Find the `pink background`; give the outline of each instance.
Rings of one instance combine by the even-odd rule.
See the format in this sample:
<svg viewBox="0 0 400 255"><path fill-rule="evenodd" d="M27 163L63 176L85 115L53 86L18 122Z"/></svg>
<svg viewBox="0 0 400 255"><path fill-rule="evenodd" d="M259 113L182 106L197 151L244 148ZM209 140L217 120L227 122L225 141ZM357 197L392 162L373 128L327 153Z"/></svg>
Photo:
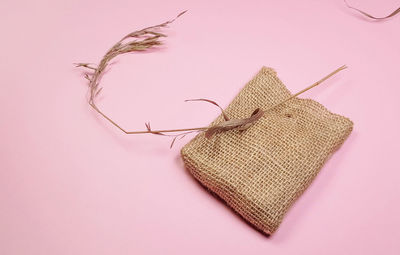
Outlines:
<svg viewBox="0 0 400 255"><path fill-rule="evenodd" d="M400 170L399 163L400 141L399 96L400 16L381 22L371 22L345 7L341 0L267 1L45 1L4 1L0 3L1 58L0 95L0 254L8 255L25 254L279 254L400 254ZM307 86L345 63L349 68L305 95L322 103L331 110L351 118L355 124L354 131L339 151L330 159L312 185L289 212L276 234L269 239L255 231L199 186L183 167L178 151L189 139L179 141L173 149L169 149L170 139L151 135L131 136L125 135L98 116L86 103L87 87L80 70L73 67L73 62L97 62L111 45L128 32L168 20L186 8L190 11L166 30L169 36L164 47L151 53L133 54L118 58L103 80L104 89L98 105L125 128L131 130L144 129L144 121L151 121L153 128L171 128L205 126L218 115L218 109L204 103L183 103L185 99L202 97L213 99L225 107L241 88L263 65L273 67L290 90L294 92ZM377 15L386 15L399 6L399 0L374 1L348 0L352 4Z"/></svg>

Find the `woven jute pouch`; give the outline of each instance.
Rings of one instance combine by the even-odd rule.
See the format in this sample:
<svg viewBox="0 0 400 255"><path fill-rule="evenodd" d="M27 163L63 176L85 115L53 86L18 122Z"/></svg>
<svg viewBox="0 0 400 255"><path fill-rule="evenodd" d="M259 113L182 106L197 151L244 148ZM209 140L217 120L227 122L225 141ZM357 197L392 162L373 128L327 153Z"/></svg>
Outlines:
<svg viewBox="0 0 400 255"><path fill-rule="evenodd" d="M234 130L218 133L208 140L202 132L181 149L181 154L186 167L199 182L223 200L236 212L257 229L269 235L276 231L286 213L290 207L309 185L331 154L338 149L352 131L353 123L347 118L330 112L322 105L314 100L294 98L269 111L249 128L243 131ZM256 108L267 109L292 95L279 79L272 68L263 67L255 77L249 82L244 87L224 111L232 119L240 119L247 118ZM222 114L211 125L224 121Z"/></svg>

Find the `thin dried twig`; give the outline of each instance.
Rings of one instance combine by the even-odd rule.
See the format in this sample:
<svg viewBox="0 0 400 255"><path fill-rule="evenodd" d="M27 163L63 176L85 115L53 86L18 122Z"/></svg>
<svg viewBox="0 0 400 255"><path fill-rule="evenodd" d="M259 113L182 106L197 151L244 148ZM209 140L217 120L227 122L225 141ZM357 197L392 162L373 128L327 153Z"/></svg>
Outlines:
<svg viewBox="0 0 400 255"><path fill-rule="evenodd" d="M95 99L102 90L99 86L103 72L107 67L112 59L120 55L131 52L139 51L143 51L162 44L161 37L166 37L165 34L158 32L158 29L163 28L174 21L186 12L185 10L175 18L161 24L149 27L130 33L125 36L112 47L107 52L103 57L97 66L90 63L75 63L76 67L83 67L91 71L85 73L85 77L89 82L89 98L88 102L91 107L112 124L126 134L152 134L173 137L171 144L171 148L177 139L182 139L187 135L196 132L205 132L205 136L209 138L216 133L235 129L240 130L244 130L248 128L255 122L264 116L265 113L312 88L318 85L338 72L346 68L346 66L342 66L319 81L304 89L281 102L265 110L257 109L252 113L250 117L241 119L229 119L223 108L213 101L208 99L191 99L185 101L204 101L216 105L221 111L225 121L210 127L204 127L177 129L157 130L153 130L149 123L145 123L146 131L127 131L102 112L96 105ZM173 133L171 134L164 134L166 133Z"/></svg>
<svg viewBox="0 0 400 255"><path fill-rule="evenodd" d="M400 7L398 8L390 14L384 17L377 17L367 13L363 11L348 4L347 0L344 0L344 1L348 8L355 10L367 17L376 20L384 20L392 17L400 13Z"/></svg>

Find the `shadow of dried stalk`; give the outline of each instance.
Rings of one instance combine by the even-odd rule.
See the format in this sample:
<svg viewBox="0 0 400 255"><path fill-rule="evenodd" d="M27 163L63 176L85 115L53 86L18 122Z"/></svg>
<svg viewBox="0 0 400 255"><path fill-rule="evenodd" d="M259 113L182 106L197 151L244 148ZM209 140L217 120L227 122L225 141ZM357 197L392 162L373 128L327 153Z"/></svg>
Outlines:
<svg viewBox="0 0 400 255"><path fill-rule="evenodd" d="M89 82L89 98L88 102L91 107L112 124L126 134L151 134L172 137L171 148L177 139L181 139L189 134L197 132L205 132L205 137L210 138L215 134L219 132L223 132L235 129L240 130L245 130L262 117L264 113L282 104L304 92L318 85L325 80L347 67L342 66L319 81L275 105L265 110L256 108L250 117L241 119L230 119L221 107L214 101L207 99L193 99L185 101L201 101L210 103L218 107L221 111L224 118L222 122L210 127L204 127L177 129L157 130L151 129L150 123L145 123L146 131L127 131L102 112L96 105L96 98L103 89L99 86L103 73L108 66L111 60L120 55L127 53L144 51L162 44L161 38L168 36L159 32L159 29L167 26L185 13L185 10L175 18L161 24L149 27L130 33L125 36L110 48L103 57L98 65L87 63L75 63L76 67L83 67L87 69L84 75Z"/></svg>

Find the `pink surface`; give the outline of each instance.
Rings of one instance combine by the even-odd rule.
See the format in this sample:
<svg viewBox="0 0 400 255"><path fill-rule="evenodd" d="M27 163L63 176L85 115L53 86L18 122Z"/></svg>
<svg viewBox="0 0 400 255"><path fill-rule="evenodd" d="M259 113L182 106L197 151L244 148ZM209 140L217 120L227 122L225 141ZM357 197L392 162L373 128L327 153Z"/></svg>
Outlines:
<svg viewBox="0 0 400 255"><path fill-rule="evenodd" d="M0 5L1 51L0 138L0 254L8 255L25 254L342 254L400 254L400 222L400 169L398 161L400 149L399 87L400 15L384 22L370 22L346 8L341 0L319 1L108 1L3 1ZM103 80L104 89L98 105L126 129L144 129L144 121L151 121L153 128L174 128L206 125L218 115L218 109L204 103L183 103L184 99L201 97L213 99L225 107L241 88L263 65L273 67L290 90L294 92L316 81L343 64L349 68L305 95L322 103L332 111L350 117L355 124L353 133L338 152L330 159L312 185L289 212L275 235L268 239L254 230L199 186L183 167L178 151L189 139L179 141L173 149L169 149L170 139L156 136L126 136L99 117L88 106L85 98L87 87L80 71L73 67L72 62L96 62L113 43L128 32L168 20L184 9L190 10L167 30L169 35L163 48L152 53L131 54L117 59ZM376 1L352 0L348 2L382 17L399 6L398 0Z"/></svg>

